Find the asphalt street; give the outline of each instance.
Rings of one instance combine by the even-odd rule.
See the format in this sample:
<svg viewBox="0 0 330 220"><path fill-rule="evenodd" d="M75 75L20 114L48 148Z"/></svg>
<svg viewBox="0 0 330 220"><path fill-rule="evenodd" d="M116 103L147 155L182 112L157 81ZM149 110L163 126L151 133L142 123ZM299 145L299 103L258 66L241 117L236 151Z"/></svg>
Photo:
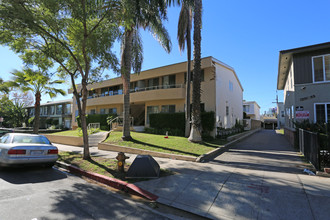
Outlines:
<svg viewBox="0 0 330 220"><path fill-rule="evenodd" d="M136 202L124 197L120 194L110 191L100 186L87 182L81 178L70 175L57 169L34 168L21 168L0 170L0 220L25 220L72 219L168 219L167 217L149 207L143 203Z"/></svg>

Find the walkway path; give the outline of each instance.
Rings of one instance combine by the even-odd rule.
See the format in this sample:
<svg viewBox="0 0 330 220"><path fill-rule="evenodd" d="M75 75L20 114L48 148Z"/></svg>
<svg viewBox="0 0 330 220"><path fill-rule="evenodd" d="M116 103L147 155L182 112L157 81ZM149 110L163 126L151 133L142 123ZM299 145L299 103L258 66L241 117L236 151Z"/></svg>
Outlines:
<svg viewBox="0 0 330 220"><path fill-rule="evenodd" d="M174 171L176 175L135 183L139 186L159 196L158 202L213 219L329 219L330 213L330 178L306 175L302 172L305 167L296 152L291 148L283 135L277 134L273 131L261 131L233 146L229 150L208 163L197 163L159 158L155 158L162 168ZM100 151L92 147L90 152L96 156L102 156L113 158L118 154L114 152ZM58 145L60 150L68 150L81 151L81 148ZM129 155L131 163L136 155Z"/></svg>

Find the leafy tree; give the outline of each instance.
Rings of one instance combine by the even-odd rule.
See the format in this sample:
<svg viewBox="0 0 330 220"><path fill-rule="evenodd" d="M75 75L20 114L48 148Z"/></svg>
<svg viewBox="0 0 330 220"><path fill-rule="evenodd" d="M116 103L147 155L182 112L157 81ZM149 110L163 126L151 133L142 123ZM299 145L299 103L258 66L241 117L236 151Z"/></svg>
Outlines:
<svg viewBox="0 0 330 220"><path fill-rule="evenodd" d="M200 97L201 91L201 29L202 13L201 15L202 7L202 0L194 0L194 34L193 38L194 44L194 57L193 86L193 90L192 113L192 126L190 135L188 140L192 142L201 142L202 140L201 135L202 131L201 122Z"/></svg>
<svg viewBox="0 0 330 220"><path fill-rule="evenodd" d="M84 150L83 159L90 159L86 119L86 108L88 92L87 85L94 80L99 79L104 70L112 67L116 72L118 62L116 57L111 51L113 44L118 37L120 32L118 23L121 7L120 0L83 0L79 1L73 0L2 0L0 4L0 24L2 28L0 35L0 43L10 46L16 52L22 52L27 49L36 52L37 55L44 55L56 62L59 66L58 70L63 76L69 76L71 80L74 97L78 107L79 115L81 120L84 144ZM76 80L80 79L80 86L76 87Z"/></svg>
<svg viewBox="0 0 330 220"><path fill-rule="evenodd" d="M2 126L9 127L21 127L22 123L26 121L27 117L26 109L24 108L24 104L20 102L10 100L8 96L2 96L0 99L0 116L4 118L4 120L2 124Z"/></svg>
<svg viewBox="0 0 330 220"><path fill-rule="evenodd" d="M61 80L50 81L51 79L50 75L46 72L42 71L41 69L36 71L29 68L26 68L21 71L16 70L11 74L13 75L12 80L9 84L11 86L19 89L24 92L31 91L35 94L35 116L33 128L33 133L38 133L40 117L40 107L41 95L44 93L48 94L52 98L56 96L59 92L62 96L66 94L62 89L58 89L53 86L61 84L65 81Z"/></svg>
<svg viewBox="0 0 330 220"><path fill-rule="evenodd" d="M142 42L138 30L141 27L150 31L157 39L163 48L168 52L171 50L171 43L168 34L162 23L162 20L166 19L166 0L122 0L122 24L124 27L124 33L122 37L121 58L121 76L123 81L124 101L124 109L123 132L122 140L131 140L130 131L130 81L131 67L135 73L140 73L143 59L142 48Z"/></svg>

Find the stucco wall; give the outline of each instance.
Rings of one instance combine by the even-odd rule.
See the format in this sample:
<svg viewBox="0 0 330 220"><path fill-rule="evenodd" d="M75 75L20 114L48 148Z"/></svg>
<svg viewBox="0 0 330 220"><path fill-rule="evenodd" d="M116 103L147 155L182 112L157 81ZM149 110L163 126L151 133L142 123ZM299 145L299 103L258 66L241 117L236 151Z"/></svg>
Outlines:
<svg viewBox="0 0 330 220"><path fill-rule="evenodd" d="M49 140L50 142L55 143L68 145L77 146L83 146L83 139L82 137L64 136L56 135L44 134Z"/></svg>
<svg viewBox="0 0 330 220"><path fill-rule="evenodd" d="M233 70L230 69L217 64L215 64L216 70L216 119L218 126L225 128L230 128L234 126L236 122L236 119L243 120L243 91L237 78ZM233 91L230 91L229 86L229 80L233 85ZM226 105L229 109L229 116L226 115Z"/></svg>

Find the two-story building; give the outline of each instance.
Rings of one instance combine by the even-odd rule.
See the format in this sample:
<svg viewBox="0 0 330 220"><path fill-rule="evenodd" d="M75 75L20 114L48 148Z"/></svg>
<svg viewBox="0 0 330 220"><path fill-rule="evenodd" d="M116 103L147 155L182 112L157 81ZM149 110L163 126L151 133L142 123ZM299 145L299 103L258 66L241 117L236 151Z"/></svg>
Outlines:
<svg viewBox="0 0 330 220"><path fill-rule="evenodd" d="M54 124L58 127L68 128L71 129L72 127L72 107L73 107L72 103L72 99L69 99L65 100L51 102L48 102L40 105L40 123L39 127L42 128L46 128ZM27 109L29 118L35 116L35 110L34 106L29 106L25 109Z"/></svg>
<svg viewBox="0 0 330 220"><path fill-rule="evenodd" d="M131 115L134 119L134 126L149 126L149 116L151 113L168 112L184 112L185 106L185 100L186 74L187 62L183 62L143 71L139 74L131 74L131 90L130 99ZM202 59L201 105L202 111L214 111L216 116L216 127L230 128L234 126L237 121L241 121L243 117L242 103L243 95L243 88L233 68L212 57L207 57ZM89 94L87 102L87 114L103 114L116 113L119 115L123 115L123 88L121 76L119 77L88 85ZM73 107L75 114L73 114L72 123L73 128L78 127L75 118L78 114L75 98L74 96L73 103ZM214 129L213 136L217 132Z"/></svg>
<svg viewBox="0 0 330 220"><path fill-rule="evenodd" d="M278 72L277 89L284 90L284 100L285 122L285 127L294 128L294 122L308 120L312 123L319 123L330 122L330 57L330 42L303 47L280 51Z"/></svg>
<svg viewBox="0 0 330 220"><path fill-rule="evenodd" d="M252 101L247 101L243 100L243 112L245 112L248 118L249 117L250 119L259 120L260 120L260 106L256 103L258 102Z"/></svg>

